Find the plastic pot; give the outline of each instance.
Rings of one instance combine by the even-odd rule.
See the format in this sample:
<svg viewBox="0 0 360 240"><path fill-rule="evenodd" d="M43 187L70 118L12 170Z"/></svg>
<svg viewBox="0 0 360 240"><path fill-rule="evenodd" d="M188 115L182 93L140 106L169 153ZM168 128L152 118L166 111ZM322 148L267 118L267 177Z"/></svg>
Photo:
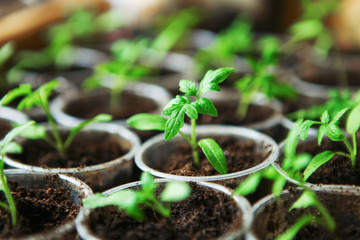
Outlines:
<svg viewBox="0 0 360 240"><path fill-rule="evenodd" d="M236 239L246 233L251 225L252 221L251 207L249 203L245 198L238 196L232 196L232 199L235 203L241 213L241 221L235 221L240 224L235 226L237 227L227 232L217 239ZM95 235L94 230L86 223L92 210L86 208L82 208L76 220L76 227L81 238L89 240L102 239ZM204 182L198 182L197 185L205 188L206 190L219 192L229 196L231 196L231 191L223 186L217 184ZM115 192L126 189L139 187L141 182L134 182L120 186L110 189L103 193L105 195L109 195ZM154 181L162 185L170 180L164 179L157 179ZM201 202L201 199L197 200Z"/></svg>
<svg viewBox="0 0 360 240"><path fill-rule="evenodd" d="M12 128L11 124L13 123L20 124L25 123L30 120L28 118L25 113L23 113L17 110L7 107L0 107L0 139L2 139Z"/></svg>
<svg viewBox="0 0 360 240"><path fill-rule="evenodd" d="M26 187L24 188L38 189L49 188L47 187L57 188L61 187L65 189L70 191L72 201L76 204L78 209L81 207L83 198L87 197L93 193L91 189L83 182L73 177L61 174L56 174L56 180L49 182L49 175L45 175L44 173L39 173L31 172L24 170L5 170L6 177L9 182L17 182L19 186ZM51 230L45 228L43 232L41 232L21 237L15 239L28 239L26 240L35 239L46 240L55 239L65 239L69 237L69 235L75 237L76 233L75 226L75 219L67 223ZM41 217L41 214L38 216Z"/></svg>
<svg viewBox="0 0 360 240"><path fill-rule="evenodd" d="M271 151L265 160L256 166L240 170L236 172L221 175L203 176L181 176L158 171L156 168L162 165L167 160L167 156L175 150L179 144L185 142L182 136L178 135L169 141L165 141L163 134L158 135L145 142L135 156L135 164L143 171L147 171L154 176L164 178L182 181L195 181L193 182L205 181L223 183L229 181L233 184L237 185L250 174L265 168L277 159L279 152L278 146L273 139L261 133L251 129L239 127L219 125L203 125L196 128L198 140L202 137L229 136L235 137L241 141L245 142L250 140L255 142L256 147L255 148L257 152L267 151ZM183 133L190 134L190 129L184 129Z"/></svg>
<svg viewBox="0 0 360 240"><path fill-rule="evenodd" d="M87 94L80 95L72 93L67 94L65 93L59 96L51 102L50 109L56 121L65 126L75 126L86 119L68 114L65 110L67 108L71 108L75 103L78 109L87 109L91 110L91 106L102 99L110 99L110 91L94 91ZM132 83L126 86L124 91L132 95L146 98L154 101L157 106L151 113L160 114L167 103L171 98L170 94L163 88L155 85L139 82L135 82L137 83ZM111 122L119 124L123 126L128 126L125 119L116 119ZM108 105L104 105L104 109L108 107ZM86 103L82 103L83 100Z"/></svg>
<svg viewBox="0 0 360 240"><path fill-rule="evenodd" d="M99 164L82 167L62 168L48 168L39 166L29 165L21 162L14 158L14 156L6 155L4 160L7 165L11 167L46 174L57 173L68 174L84 181L95 191L103 191L123 183L130 182L132 177L133 159L140 146L140 141L138 136L128 129L118 125L107 123L99 123L97 124L93 124L88 126L79 133L77 137L84 137L98 133L110 133L118 143L118 145L129 150L124 156L119 156L115 159L110 159L106 162ZM69 132L68 128L63 127L60 131ZM19 143L23 145L25 139L19 139ZM84 146L79 146L80 148L84 148Z"/></svg>
<svg viewBox="0 0 360 240"><path fill-rule="evenodd" d="M254 219L252 229L252 233L248 235L248 240L253 239L273 239L285 231L294 224L295 221L305 214L311 212L316 214L314 208L298 209L289 210L292 205L300 196L302 192L300 189L294 192L284 191L278 199L277 199L272 195L267 196L256 203L253 207ZM360 226L354 219L359 219L360 215L359 210L358 212L359 204L358 200L360 193L360 189L356 189L349 187L338 186L331 189L316 189L315 192L319 200L327 209L335 221L338 233L341 239L358 239L359 232L355 232ZM317 231L314 224L308 231L308 235L300 235L302 239L338 239L337 236L321 227ZM324 235L320 234L327 233Z"/></svg>

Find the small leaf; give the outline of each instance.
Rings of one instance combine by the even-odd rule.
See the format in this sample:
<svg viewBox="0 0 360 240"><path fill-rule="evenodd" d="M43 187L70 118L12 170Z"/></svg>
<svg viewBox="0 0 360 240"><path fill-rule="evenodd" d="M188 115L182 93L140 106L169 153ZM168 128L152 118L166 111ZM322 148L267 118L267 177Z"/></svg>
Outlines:
<svg viewBox="0 0 360 240"><path fill-rule="evenodd" d="M22 148L18 143L14 142L11 142L7 144L2 147L1 152L1 156L5 155L7 153L18 154L22 152Z"/></svg>
<svg viewBox="0 0 360 240"><path fill-rule="evenodd" d="M201 94L211 90L214 91L220 91L220 88L218 84L219 84L225 80L233 70L233 68L218 68L220 69L212 70L208 70L203 79L201 80L200 85L199 95L201 95Z"/></svg>
<svg viewBox="0 0 360 240"><path fill-rule="evenodd" d="M165 129L165 125L167 120L163 117L158 115L145 113L142 113L134 115L127 120L127 124L128 124L132 127L138 130L155 130L164 131Z"/></svg>
<svg viewBox="0 0 360 240"><path fill-rule="evenodd" d="M45 127L39 124L35 124L27 127L18 134L18 136L24 137L30 139L46 139L47 135L46 136L46 131Z"/></svg>
<svg viewBox="0 0 360 240"><path fill-rule="evenodd" d="M313 216L311 215L307 215L303 216L294 223L296 224L293 225L283 233L276 237L275 240L289 240L294 239L299 230L308 224L312 222L313 218Z"/></svg>
<svg viewBox="0 0 360 240"><path fill-rule="evenodd" d="M321 166L330 160L336 154L333 152L328 150L316 155L311 161L304 171L303 175L304 175L303 179L306 181L314 171L318 169Z"/></svg>
<svg viewBox="0 0 360 240"><path fill-rule="evenodd" d="M321 118L321 122L324 123L329 123L330 119L330 115L329 115L328 111L326 111L322 114Z"/></svg>
<svg viewBox="0 0 360 240"><path fill-rule="evenodd" d="M287 179L286 179L280 175L278 178L276 178L272 186L272 192L275 196L276 197L280 196L284 188L286 183L287 183Z"/></svg>
<svg viewBox="0 0 360 240"><path fill-rule="evenodd" d="M303 153L296 155L294 162L292 168L293 166L293 171L299 171L305 168L310 163L311 159L311 155L306 153Z"/></svg>
<svg viewBox="0 0 360 240"><path fill-rule="evenodd" d="M9 42L5 44L0 48L0 66L2 66L13 54L15 49L14 48L14 44L11 42Z"/></svg>
<svg viewBox="0 0 360 240"><path fill-rule="evenodd" d="M349 108L345 108L339 111L335 116L332 121L337 121L351 108L347 107Z"/></svg>
<svg viewBox="0 0 360 240"><path fill-rule="evenodd" d="M318 144L320 146L324 135L326 131L326 125L321 125L318 130L317 134Z"/></svg>
<svg viewBox="0 0 360 240"><path fill-rule="evenodd" d="M221 174L226 174L227 172L227 165L225 157L223 152L219 145L217 144L215 140L208 138L204 139L201 139L198 143L201 148L213 167Z"/></svg>
<svg viewBox="0 0 360 240"><path fill-rule="evenodd" d="M162 113L162 114L167 115L171 115L173 111L179 111L185 104L189 104L190 102L190 100L186 97L182 97L184 96L177 95L176 98L172 99L165 107Z"/></svg>
<svg viewBox="0 0 360 240"><path fill-rule="evenodd" d="M180 89L179 90L184 93L185 93L185 96L196 96L197 92L196 83L188 80L180 80L179 85Z"/></svg>
<svg viewBox="0 0 360 240"><path fill-rule="evenodd" d="M212 101L206 98L201 98L201 99L192 103L192 104L197 109L198 113L203 114L207 114L211 116L216 117L218 116L218 113L216 108L212 102Z"/></svg>
<svg viewBox="0 0 360 240"><path fill-rule="evenodd" d="M300 130L300 136L301 140L305 140L307 137L308 132L311 126L315 124L317 124L320 122L310 120L306 120L306 121L302 123Z"/></svg>
<svg viewBox="0 0 360 240"><path fill-rule="evenodd" d="M21 134L21 132L22 132L35 123L34 121L29 121L29 122L19 125L11 130L12 131L8 132L1 142L3 144L7 144L11 142L17 136Z"/></svg>
<svg viewBox="0 0 360 240"><path fill-rule="evenodd" d="M294 209L298 209L303 208L303 209L308 207L316 205L318 201L317 200L314 192L305 190L299 198L299 199L296 200L290 208L289 211L293 210Z"/></svg>
<svg viewBox="0 0 360 240"><path fill-rule="evenodd" d="M184 125L185 110L186 109L182 108L177 111L173 111L170 116L166 122L165 129L165 140L167 141L176 136L176 135L179 131Z"/></svg>
<svg viewBox="0 0 360 240"><path fill-rule="evenodd" d="M357 106L353 108L348 117L346 124L346 131L350 134L352 135L356 133L358 130L360 126L360 104L357 105Z"/></svg>
<svg viewBox="0 0 360 240"><path fill-rule="evenodd" d="M174 202L181 201L189 197L189 196L191 192L191 188L187 183L183 182L176 182L175 181L167 183L162 193L161 194L160 199L165 202Z"/></svg>
<svg viewBox="0 0 360 240"><path fill-rule="evenodd" d="M155 189L157 188L157 184L154 181L154 177L148 172L143 172L141 175L141 186L144 191L148 193L154 193Z"/></svg>
<svg viewBox="0 0 360 240"><path fill-rule="evenodd" d="M326 133L329 138L334 141L343 141L345 138L345 136L341 130L336 123L330 122L332 123L327 124L325 130Z"/></svg>
<svg viewBox="0 0 360 240"><path fill-rule="evenodd" d="M186 115L190 118L192 119L196 119L198 118L198 114L197 110L193 105L189 104L186 104L182 107L184 107Z"/></svg>
<svg viewBox="0 0 360 240"><path fill-rule="evenodd" d="M292 25L290 30L293 36L297 41L302 40L306 40L315 38L322 33L324 25L318 20L316 19L307 19L298 22Z"/></svg>
<svg viewBox="0 0 360 240"><path fill-rule="evenodd" d="M7 105L15 99L19 97L25 96L29 95L32 91L31 86L30 84L21 84L20 86L12 90L3 97L0 102L1 106L3 106Z"/></svg>
<svg viewBox="0 0 360 240"><path fill-rule="evenodd" d="M262 176L261 172L257 172L253 174L252 174L248 177L242 182L240 184L234 191L234 194L242 196L245 196L254 192L255 192L257 188L260 183Z"/></svg>

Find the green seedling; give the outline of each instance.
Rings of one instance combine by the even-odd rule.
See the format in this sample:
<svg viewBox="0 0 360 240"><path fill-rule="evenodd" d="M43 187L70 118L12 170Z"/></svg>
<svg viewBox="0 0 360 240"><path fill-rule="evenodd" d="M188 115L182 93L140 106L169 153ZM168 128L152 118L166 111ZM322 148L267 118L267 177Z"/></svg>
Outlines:
<svg viewBox="0 0 360 240"><path fill-rule="evenodd" d="M336 224L334 220L328 211L325 207L317 198L314 192L310 190L306 189L299 198L293 204L289 210L304 208L313 207L319 212L317 213L309 213L304 215L297 220L293 226L274 239L279 240L288 240L293 239L300 230L300 229L305 227L306 225L315 224L319 225L327 229L332 232L335 232L336 228Z"/></svg>
<svg viewBox="0 0 360 240"><path fill-rule="evenodd" d="M159 130L165 132L165 140L167 141L175 137L178 133L182 135L187 142L192 146L194 166L199 168L199 155L198 148L200 147L214 168L221 174L227 174L227 169L226 160L223 152L219 145L212 139L208 138L197 141L196 130L196 120L199 114L208 114L215 117L219 114L218 113L213 103L209 99L200 96L209 91L220 91L220 86L218 85L226 79L233 69L231 68L220 68L216 70L209 70L201 81L198 89L193 81L183 80L179 81L180 91L184 93L184 96L178 95L174 99L169 102L163 111L163 115L170 116L166 119L161 116L150 114L137 114L128 119L127 123L135 129L144 130ZM186 114L191 120L191 137L188 136L180 130L184 125L184 120ZM192 102L190 97L196 98Z"/></svg>
<svg viewBox="0 0 360 240"><path fill-rule="evenodd" d="M320 118L324 111L328 111L328 114L332 117L336 115L341 109L347 108L351 108L355 106L360 103L360 90L352 97L350 90L346 90L342 92L336 89L329 89L329 100L322 104L313 105L308 109L302 109L292 113L288 114L288 117L292 119L297 119L301 118L314 120Z"/></svg>
<svg viewBox="0 0 360 240"><path fill-rule="evenodd" d="M8 153L20 153L22 150L20 145L13 141L15 137L20 135L22 131L34 124L34 122L30 122L20 125L8 132L6 136L0 141L0 158L1 156L0 165L0 191L3 191L8 203L0 201L0 207L5 209L11 214L12 224L13 228L17 223L17 211L14 200L13 200L10 189L8 185L6 177L4 173L4 156Z"/></svg>
<svg viewBox="0 0 360 240"><path fill-rule="evenodd" d="M166 183L164 190L163 190L158 198L156 191L158 184L154 182L153 176L147 172L143 172L141 176L141 189L137 190L128 189L122 190L106 196L100 193L97 193L87 198L83 199L84 206L91 209L111 205L117 206L118 210L124 210L131 217L142 222L145 219L145 215L141 209L141 206L147 206L168 219L171 219L171 212L170 203L184 200L190 196L191 188L186 182L175 182L175 181Z"/></svg>
<svg viewBox="0 0 360 240"><path fill-rule="evenodd" d="M12 102L17 98L22 97L21 101L18 104L17 108L20 110L29 110L34 107L40 107L44 112L47 118L49 124L51 128L53 138L47 135L44 126L36 124L28 131L22 133L24 137L35 139L42 139L46 141L58 150L59 154L63 156L66 155L66 151L71 144L75 137L83 128L92 123L97 122L111 121L111 116L106 114L100 114L91 119L83 121L78 125L72 128L68 136L65 141L61 137L59 129L53 116L50 111L49 104L49 98L53 90L57 88L59 84L59 80L53 80L45 84L33 91L30 84L22 84L18 87L12 90L1 99L0 105L3 106L7 105Z"/></svg>
<svg viewBox="0 0 360 240"><path fill-rule="evenodd" d="M277 38L271 37L266 37L260 40L263 49L261 57L257 62L254 58L247 58L248 64L252 71L236 81L234 84L235 89L239 92L240 98L237 110L237 115L242 118L246 116L249 105L252 103L257 94L262 93L266 96L267 99L282 98L291 98L297 95L296 91L290 84L279 81L274 70L274 68L278 63L279 43Z"/></svg>
<svg viewBox="0 0 360 240"><path fill-rule="evenodd" d="M352 141L352 145L346 136L346 133L339 126L339 121L350 108L341 109L332 119L326 110L322 115L320 121L306 120L302 125L300 136L302 140L306 140L308 132L311 126L315 125L319 125L317 136L318 144L321 145L322 140L325 134L333 141L338 141L343 142L348 152L327 150L323 152L316 155L307 166L303 174L304 176L304 180L308 179L318 168L324 164L329 161L336 155L342 156L347 158L351 161L352 167L356 166L357 147L356 134L360 126L360 104L351 109L346 122L346 132L351 135Z"/></svg>

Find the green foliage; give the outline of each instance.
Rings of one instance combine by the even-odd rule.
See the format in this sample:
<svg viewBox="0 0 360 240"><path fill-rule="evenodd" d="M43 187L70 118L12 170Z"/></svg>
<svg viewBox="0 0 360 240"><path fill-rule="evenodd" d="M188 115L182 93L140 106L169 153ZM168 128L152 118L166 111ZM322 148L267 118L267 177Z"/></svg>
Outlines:
<svg viewBox="0 0 360 240"><path fill-rule="evenodd" d="M128 119L127 123L134 128L144 130L164 130L165 134L165 140L169 140L176 136L179 133L189 142L192 147L193 153L193 158L195 167L199 167L199 162L198 147L200 146L214 168L219 172L223 174L227 173L226 161L223 153L221 149L215 141L210 139L203 139L198 142L196 136L196 120L199 114L208 114L212 116L217 116L217 111L213 103L209 99L200 97L202 94L208 91L220 91L219 84L225 80L232 71L232 68L221 68L214 70L209 70L201 80L199 88L197 88L195 83L188 80L181 80L179 83L180 91L184 93L184 96L178 95L166 105L162 113L170 117L160 120L162 117L145 114L137 114ZM191 119L191 129L192 127L191 137L189 137L180 130L184 125L185 114ZM191 97L195 97L195 101L191 101Z"/></svg>
<svg viewBox="0 0 360 240"><path fill-rule="evenodd" d="M27 110L31 109L34 107L40 107L44 112L47 118L49 124L51 128L54 139L48 136L45 131L44 126L38 125L34 125L29 130L24 132L24 137L35 139L42 139L46 141L58 150L61 155L65 155L67 149L71 144L74 138L83 128L92 123L97 122L111 121L111 116L106 114L100 114L91 119L82 122L76 126L71 129L69 134L65 141L61 138L59 129L53 116L50 111L49 104L49 98L52 92L57 88L59 84L59 80L53 80L44 84L36 90L32 90L31 86L28 84L22 84L18 87L12 90L1 99L0 103L1 107L7 105L12 102L16 99L21 97L22 98L17 107L20 110L26 109Z"/></svg>
<svg viewBox="0 0 360 240"><path fill-rule="evenodd" d="M11 42L9 42L0 47L0 69L4 64L13 54L15 50L14 44Z"/></svg>
<svg viewBox="0 0 360 240"><path fill-rule="evenodd" d="M20 135L22 131L31 126L35 122L27 122L27 123L20 125L8 132L4 138L0 142L0 158L1 156L0 163L0 191L4 192L5 196L7 200L7 203L0 201L0 206L7 210L11 214L12 222L12 227L16 226L17 222L17 211L14 200L13 200L10 189L8 185L6 177L4 173L4 158L5 154L10 153L20 153L22 150L21 146L17 143L13 141L15 137Z"/></svg>
<svg viewBox="0 0 360 240"><path fill-rule="evenodd" d="M119 191L107 196L99 193L83 199L83 204L88 208L96 208L111 205L117 206L119 211L124 209L128 215L133 218L141 221L145 219L145 215L141 209L141 205L146 205L170 220L171 209L168 203L181 201L185 199L190 195L191 189L187 183L183 182L168 182L165 186L164 190L160 193L160 198L156 195L156 191L158 184L154 182L153 177L148 172L144 172L141 176L141 189L137 190L127 189Z"/></svg>
<svg viewBox="0 0 360 240"><path fill-rule="evenodd" d="M322 115L320 121L306 120L302 125L301 130L299 134L301 139L305 140L307 138L307 134L310 127L314 125L320 125L319 129L317 134L318 144L321 145L324 135L328 136L332 141L339 141L343 142L346 147L348 152L339 151L335 152L330 150L326 150L323 152L316 155L311 161L306 168L304 172L304 181L314 172L321 166L329 161L336 155L342 156L348 158L351 162L354 168L356 164L357 149L356 138L356 133L360 126L360 121L358 120L360 116L360 103L358 105L352 108L346 122L346 130L348 134L352 137L352 144L350 143L342 129L339 126L339 120L348 112L350 108L345 108L339 111L334 117L330 117L330 115L326 110Z"/></svg>

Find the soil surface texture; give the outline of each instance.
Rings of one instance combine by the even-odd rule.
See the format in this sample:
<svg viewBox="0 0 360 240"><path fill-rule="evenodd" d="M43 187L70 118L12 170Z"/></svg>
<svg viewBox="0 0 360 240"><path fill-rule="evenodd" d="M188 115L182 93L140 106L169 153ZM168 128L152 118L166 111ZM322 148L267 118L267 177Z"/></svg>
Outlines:
<svg viewBox="0 0 360 240"><path fill-rule="evenodd" d="M110 206L96 209L92 211L87 221L94 233L99 236L106 239L125 239L129 240L136 239L150 240L157 239L214 239L228 232L241 226L241 212L230 198L224 194L206 189L195 184L191 184L192 188L192 192L189 198L183 201L171 204L171 220L168 219L145 206L141 207L146 214L146 220L143 222L136 221L126 215L123 211L119 212L115 206Z"/></svg>

